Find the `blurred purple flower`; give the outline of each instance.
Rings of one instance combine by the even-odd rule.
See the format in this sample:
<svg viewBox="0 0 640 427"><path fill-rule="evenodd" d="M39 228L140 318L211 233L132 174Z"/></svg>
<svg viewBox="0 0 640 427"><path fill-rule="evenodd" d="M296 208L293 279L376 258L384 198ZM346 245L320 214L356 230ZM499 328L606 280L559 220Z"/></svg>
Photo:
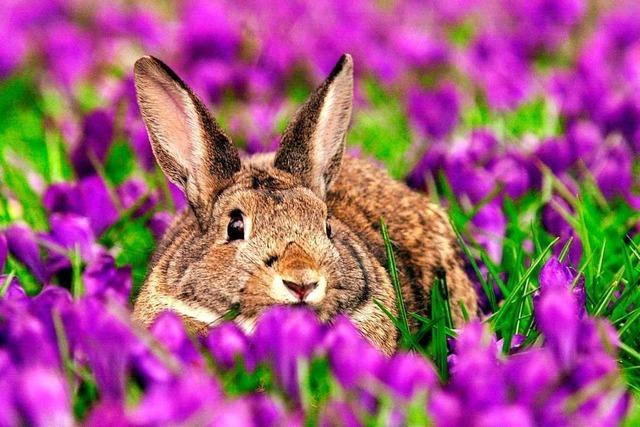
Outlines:
<svg viewBox="0 0 640 427"><path fill-rule="evenodd" d="M157 194L150 191L147 185L142 179L133 178L126 181L116 189L123 209L130 209L137 205L137 209L131 214L135 218L144 215L153 209L158 200Z"/></svg>
<svg viewBox="0 0 640 427"><path fill-rule="evenodd" d="M455 347L455 361L450 370L452 375L449 387L465 403L465 407L472 411L477 411L484 408L500 406L506 403L507 397L507 390L504 383L503 374L498 357L498 353L495 343L495 339L488 336L482 324L478 322L472 322L464 328L458 337Z"/></svg>
<svg viewBox="0 0 640 427"><path fill-rule="evenodd" d="M372 412L377 404L377 399L372 390L379 383L383 381L386 358L378 349L373 347L361 334L347 318L339 317L325 336L324 345L333 375L341 386L355 394L363 407ZM357 359L352 357L353 353L360 355Z"/></svg>
<svg viewBox="0 0 640 427"><path fill-rule="evenodd" d="M154 236L157 242L160 240L170 225L174 217L171 213L165 211L161 211L154 214L148 221L148 225Z"/></svg>
<svg viewBox="0 0 640 427"><path fill-rule="evenodd" d="M503 242L506 230L506 218L498 201L493 201L480 208L471 221L476 228L474 232L474 237L479 244L483 246L490 258L494 263L499 264L502 258Z"/></svg>
<svg viewBox="0 0 640 427"><path fill-rule="evenodd" d="M46 262L47 276L50 277L62 270L71 268L71 252L77 250L82 259L87 262L91 261L101 253L106 250L98 245L87 218L73 214L53 214L50 218L51 231L48 233L43 233L39 236L44 245L48 250L48 254Z"/></svg>
<svg viewBox="0 0 640 427"><path fill-rule="evenodd" d="M550 284L541 288L540 295L535 304L535 317L539 328L544 335L546 343L560 365L564 367L569 366L575 360L579 327L579 306L565 285L560 287L550 279ZM562 324L562 329L556 326ZM548 278L552 273L547 273ZM554 275L551 279L557 279Z"/></svg>
<svg viewBox="0 0 640 427"><path fill-rule="evenodd" d="M445 44L440 40L423 31L409 27L396 30L391 36L391 44L396 52L407 60L410 65L418 67L430 67L444 64L448 62L450 53Z"/></svg>
<svg viewBox="0 0 640 427"><path fill-rule="evenodd" d="M220 59L229 60L234 58L240 45L240 36L239 32L231 21L230 17L221 4L216 4L201 0L189 0L183 7L181 18L181 44L184 48L183 56L189 61L194 62L205 59Z"/></svg>
<svg viewBox="0 0 640 427"><path fill-rule="evenodd" d="M238 326L230 322L225 323L212 329L205 340L205 345L213 357L214 361L222 367L226 369L230 369L235 366L236 361L243 361L247 368L252 369L253 365L251 358L251 354L249 351L249 341L247 337Z"/></svg>
<svg viewBox="0 0 640 427"><path fill-rule="evenodd" d="M74 84L78 81L86 77L96 62L92 52L93 48L91 38L86 32L70 22L59 21L46 29L46 36L43 47L49 68L58 82L67 90L71 90Z"/></svg>
<svg viewBox="0 0 640 427"><path fill-rule="evenodd" d="M472 78L484 91L490 106L498 110L507 110L515 107L526 99L531 91L531 80L530 71L526 61L502 35L490 34L482 34L474 42L468 50L463 67Z"/></svg>
<svg viewBox="0 0 640 427"><path fill-rule="evenodd" d="M437 140L443 139L456 127L459 118L460 100L456 88L451 84L446 84L436 89L427 91L421 89L415 88L410 91L408 95L408 110L409 116L418 129L425 136Z"/></svg>
<svg viewBox="0 0 640 427"><path fill-rule="evenodd" d="M265 394L261 393L260 394L256 393L247 397L246 402L247 400L250 406L253 423L256 427L265 427L277 425L283 425L286 423L285 416L285 410L282 404Z"/></svg>
<svg viewBox="0 0 640 427"><path fill-rule="evenodd" d="M489 167L491 173L495 176L496 182L502 185L506 194L513 199L517 199L522 196L531 189L531 182L526 167L514 157L510 156L498 157Z"/></svg>
<svg viewBox="0 0 640 427"><path fill-rule="evenodd" d="M465 414L465 409L462 402L452 393L441 390L436 390L429 402L428 406L429 412L436 426L465 426L464 421L468 415Z"/></svg>
<svg viewBox="0 0 640 427"><path fill-rule="evenodd" d="M71 154L71 160L76 172L81 178L95 173L95 168L93 162L104 162L109 148L112 142L114 134L114 117L112 112L103 109L94 111L84 118L82 134L80 141Z"/></svg>
<svg viewBox="0 0 640 427"><path fill-rule="evenodd" d="M583 121L573 124L567 131L566 140L572 152L572 161L578 160L582 160L585 164L589 165L592 161L596 152L597 148L603 144L602 134L599 128L592 122Z"/></svg>
<svg viewBox="0 0 640 427"><path fill-rule="evenodd" d="M257 363L268 362L272 364L284 390L296 401L300 400L299 390L298 363L303 360L308 361L317 350L318 343L322 342L324 332L313 312L306 309L288 310L284 307L276 307L267 311L258 322L253 336L254 352ZM289 344L296 341L295 347Z"/></svg>
<svg viewBox="0 0 640 427"><path fill-rule="evenodd" d="M196 349L191 339L185 331L182 320L174 313L169 311L165 311L156 318L150 328L152 334L170 353L178 357L184 364L197 366L203 364L203 360L200 354Z"/></svg>
<svg viewBox="0 0 640 427"><path fill-rule="evenodd" d="M152 384L140 403L131 413L129 420L135 425L201 424L206 420L212 420L215 414L224 408L218 406L222 396L221 388L211 377L193 369L186 369L186 371L173 378L170 382ZM247 416L246 411L237 416ZM223 413L218 415L224 417Z"/></svg>
<svg viewBox="0 0 640 427"><path fill-rule="evenodd" d="M426 189L426 181L427 177L437 178L439 170L443 168L445 163L448 150L443 143L435 143L430 145L424 155L420 158L407 178L407 181L409 185L415 188L422 189Z"/></svg>
<svg viewBox="0 0 640 427"><path fill-rule="evenodd" d="M634 182L632 154L628 146L619 143L604 148L591 167L592 172L604 196L610 199L616 196L625 197L631 194L632 186Z"/></svg>
<svg viewBox="0 0 640 427"><path fill-rule="evenodd" d="M94 375L102 399L122 402L125 396L125 388L126 376L131 360L131 349L136 340L131 330L112 314L108 310L99 300L91 298L84 298L75 313L75 320L69 319L69 322L77 323L74 330L81 345L82 352L86 355L88 363Z"/></svg>
<svg viewBox="0 0 640 427"><path fill-rule="evenodd" d="M510 388L513 390L513 396L515 401L528 407L535 406L537 402L553 389L559 373L559 368L553 355L546 349L541 349L533 351L527 351L514 355L508 359L505 365L505 380Z"/></svg>
<svg viewBox="0 0 640 427"><path fill-rule="evenodd" d="M450 156L447 160L445 168L446 177L454 192L459 197L467 195L472 204L478 203L490 194L496 186L495 177L485 169L472 163L465 153L461 152Z"/></svg>
<svg viewBox="0 0 640 427"><path fill-rule="evenodd" d="M536 156L551 169L554 174L558 174L565 171L572 163L573 159L573 153L572 153L569 145L565 139L560 137L552 137L542 141L536 150Z"/></svg>
<svg viewBox="0 0 640 427"><path fill-rule="evenodd" d="M15 26L8 15L0 16L0 38L3 40L11 40L11 43L3 43L0 49L0 79L4 79L13 73L16 68L20 65L24 58L27 49L27 38L21 28Z"/></svg>
<svg viewBox="0 0 640 427"><path fill-rule="evenodd" d="M584 0L531 0L527 1L519 0L507 0L503 6L514 19L515 23L514 27L516 30L513 36L522 47L531 55L535 54L537 50L553 50L566 40L572 27L578 23L586 11L586 5Z"/></svg>
<svg viewBox="0 0 640 427"><path fill-rule="evenodd" d="M43 202L45 206L50 213L72 213L84 216L88 218L95 235L100 236L105 229L114 223L118 217L118 212L104 180L95 174L82 179L75 185L64 183L59 183L51 185L46 191L43 197Z"/></svg>
<svg viewBox="0 0 640 427"><path fill-rule="evenodd" d="M35 233L31 229L24 225L19 224L15 224L2 231L7 240L9 251L17 260L26 265L40 283L44 283L48 280L46 268L41 257Z"/></svg>
<svg viewBox="0 0 640 427"><path fill-rule="evenodd" d="M16 382L16 405L19 409L24 423L33 426L71 426L76 425L73 417L69 395L64 378L54 369L42 367L32 367L22 370Z"/></svg>
<svg viewBox="0 0 640 427"><path fill-rule="evenodd" d="M579 279L576 281L577 272L570 267L560 262L556 256L552 256L546 263L541 270L539 278L540 288L541 293L557 288L566 289L571 291L579 308L581 318L585 313L586 293L585 289L584 276L580 275Z"/></svg>
<svg viewBox="0 0 640 427"><path fill-rule="evenodd" d="M429 391L437 386L438 382L438 377L433 367L427 363L425 359L414 354L405 354L401 353L395 355L386 366L386 373L384 379L385 383L392 389L395 394L409 400L419 391Z"/></svg>
<svg viewBox="0 0 640 427"><path fill-rule="evenodd" d="M0 273L1 275L4 270L5 264L7 260L8 254L8 245L7 240L4 234L0 233Z"/></svg>
<svg viewBox="0 0 640 427"><path fill-rule="evenodd" d="M86 295L97 298L104 302L114 301L126 306L128 302L132 286L131 266L127 266L119 268L116 267L115 261L110 254L102 253L90 261L84 271L82 277Z"/></svg>

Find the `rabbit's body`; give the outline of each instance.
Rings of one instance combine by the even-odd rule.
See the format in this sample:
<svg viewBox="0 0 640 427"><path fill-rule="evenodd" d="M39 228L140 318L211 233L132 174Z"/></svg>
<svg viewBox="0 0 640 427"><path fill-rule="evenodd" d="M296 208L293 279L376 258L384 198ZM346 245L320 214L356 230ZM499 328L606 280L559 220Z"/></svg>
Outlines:
<svg viewBox="0 0 640 427"><path fill-rule="evenodd" d="M261 312L274 304L304 304L313 308L321 319L328 321L341 314L347 315L370 340L388 354L396 349L398 334L390 318L378 307L377 302L396 314L396 296L386 269L387 257L380 231L380 218L385 218L392 241L407 311L428 315L431 288L437 275L446 275L454 322L459 326L463 321L461 302L472 317L476 312L476 295L464 272L454 234L443 211L424 196L391 179L384 171L365 161L343 155L345 134L351 111L352 82L350 57L345 56L322 86L312 96L285 131L279 152L241 159L199 101L169 69L158 61L147 57L135 65L139 101L157 159L167 175L184 189L191 206L175 220L159 245L135 307L135 316L147 325L162 311L169 308L182 316L189 329L199 333L231 311L237 311L236 322L250 330Z"/></svg>

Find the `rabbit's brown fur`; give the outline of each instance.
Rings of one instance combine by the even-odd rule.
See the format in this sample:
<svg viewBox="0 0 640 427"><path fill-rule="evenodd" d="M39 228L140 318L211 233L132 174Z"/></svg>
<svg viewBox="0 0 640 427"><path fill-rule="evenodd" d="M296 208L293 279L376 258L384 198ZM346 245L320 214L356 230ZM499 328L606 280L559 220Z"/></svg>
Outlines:
<svg viewBox="0 0 640 427"><path fill-rule="evenodd" d="M191 332L201 332L231 310L238 310L237 323L250 330L261 311L275 304L305 303L314 308L321 319L328 321L340 314L348 315L363 334L387 354L397 347L398 333L389 318L376 304L376 300L396 314L396 297L385 267L387 260L379 225L381 216L385 219L392 239L407 311L428 315L431 288L437 275L445 275L455 324L463 323L461 302L473 318L477 310L476 295L464 271L456 240L445 213L422 195L391 179L384 171L363 160L343 156L345 135L351 112L352 84L352 59L345 54L326 81L311 96L286 129L278 153L241 158L197 98L169 68L154 58L146 57L136 62L136 87L141 108L158 162L170 179L182 187L192 207L178 216L163 238L150 265L150 272L135 305L135 317L148 325L162 310L172 309L182 316ZM245 236L237 240L230 239L230 223L241 213ZM294 293L303 285L307 295Z"/></svg>

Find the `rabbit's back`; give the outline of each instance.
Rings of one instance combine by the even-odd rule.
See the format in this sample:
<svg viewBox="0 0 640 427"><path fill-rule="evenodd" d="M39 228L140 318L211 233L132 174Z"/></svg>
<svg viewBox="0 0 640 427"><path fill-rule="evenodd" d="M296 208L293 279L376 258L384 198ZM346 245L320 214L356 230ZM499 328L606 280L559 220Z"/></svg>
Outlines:
<svg viewBox="0 0 640 427"><path fill-rule="evenodd" d="M447 281L454 322L458 325L463 322L462 311L459 306L459 302L463 303L470 316L474 317L477 310L476 294L470 281L464 271L461 253L447 215L442 208L432 202L424 195L410 189L403 183L394 180L382 169L365 160L345 156L339 175L327 195L327 205L331 215L349 226L368 245L369 249L384 266L387 262L386 254L380 228L380 218L384 218L392 241L405 301L412 312L424 313L428 310L431 291L434 281L438 275L444 273Z"/></svg>

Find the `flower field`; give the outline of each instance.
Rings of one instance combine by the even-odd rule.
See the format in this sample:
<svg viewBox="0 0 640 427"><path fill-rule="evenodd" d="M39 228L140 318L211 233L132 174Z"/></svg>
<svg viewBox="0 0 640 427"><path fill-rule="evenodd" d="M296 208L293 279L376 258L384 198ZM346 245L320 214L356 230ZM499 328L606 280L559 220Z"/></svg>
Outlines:
<svg viewBox="0 0 640 427"><path fill-rule="evenodd" d="M312 1L198 0L145 2L140 0L4 0L0 14L0 426L153 426L158 425L299 426L607 426L640 425L640 3L634 0L320 0ZM305 309L276 307L264 314L251 334L224 320L204 337L188 336L179 317L167 311L147 330L132 322L131 310L155 246L172 219L186 204L182 193L165 179L155 162L135 98L132 73L134 60L148 53L165 61L198 93L236 144L248 153L273 151L289 117L345 51L353 56L356 77L354 115L347 141L351 154L372 160L447 208L481 302L482 316L461 329L452 329L445 287L436 284L426 313L407 313L421 325L417 333L409 333L406 318L392 318L401 332L403 349L390 358L373 348L344 317L324 325Z"/></svg>

